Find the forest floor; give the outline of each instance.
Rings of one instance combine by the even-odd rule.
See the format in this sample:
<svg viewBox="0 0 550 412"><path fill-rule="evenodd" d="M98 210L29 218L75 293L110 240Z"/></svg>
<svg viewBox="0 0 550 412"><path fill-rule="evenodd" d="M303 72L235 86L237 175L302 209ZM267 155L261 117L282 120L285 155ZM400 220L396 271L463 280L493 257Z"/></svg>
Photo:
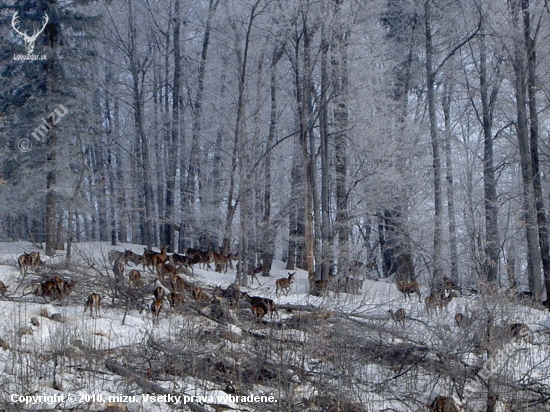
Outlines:
<svg viewBox="0 0 550 412"><path fill-rule="evenodd" d="M289 295L276 296L275 281L288 275L283 262L275 261L269 278L258 275L259 282L244 288L251 295L274 299L279 308L276 316L267 315L261 323L256 321L246 301L217 317L210 301L196 303L188 293L182 306L172 310L166 300L158 319L142 307L153 300L155 274L139 266L143 285L137 288L126 285L114 295L112 270L107 258L110 247L107 243L85 243L74 245L73 258L68 262L61 251L52 259L44 258L47 267L23 275L15 262L20 254L38 249L28 242L0 243L0 278L9 288L0 301L0 410L147 411L191 410L196 411L425 411L437 395L452 397L463 411L484 411L490 394L498 394L496 411L546 411L550 392L550 318L547 310L535 303L519 302L503 293L459 295L443 310L428 312L423 300L430 292L423 286L421 302L415 294L407 301L392 281L366 279L358 294L328 292L323 296L311 296L306 271L297 269ZM211 297L216 286L226 287L236 279L232 268L226 274L196 267L191 275L181 275L189 283L203 288ZM36 284L56 276L76 283L73 292L62 301L33 295ZM91 291L102 296L101 318L84 313L84 304ZM524 336L514 336L511 324L526 324L530 332ZM403 308L407 314L403 322L394 322L388 312ZM143 252L143 246L122 244L115 249ZM455 313L463 313L466 319L460 326L455 323Z"/></svg>

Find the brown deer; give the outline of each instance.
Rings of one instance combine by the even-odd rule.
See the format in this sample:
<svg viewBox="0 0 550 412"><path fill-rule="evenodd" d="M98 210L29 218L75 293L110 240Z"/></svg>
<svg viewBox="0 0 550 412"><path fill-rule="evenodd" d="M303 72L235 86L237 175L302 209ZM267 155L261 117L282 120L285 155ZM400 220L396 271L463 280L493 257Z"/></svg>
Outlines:
<svg viewBox="0 0 550 412"><path fill-rule="evenodd" d="M154 267L158 270L158 266L160 265L164 265L166 263L167 257L166 250L168 246L163 246L160 248L161 252L160 253L156 253L151 256L151 262Z"/></svg>
<svg viewBox="0 0 550 412"><path fill-rule="evenodd" d="M29 254L25 253L21 255L20 255L17 260L19 268L20 268L21 275L25 275L27 269L30 265L30 261Z"/></svg>
<svg viewBox="0 0 550 412"><path fill-rule="evenodd" d="M234 253L230 253L226 256L227 262L227 264L226 271L228 266L229 267L232 269L233 269L233 266L232 261L237 261L238 259L237 255Z"/></svg>
<svg viewBox="0 0 550 412"><path fill-rule="evenodd" d="M210 251L210 255L214 263L216 273L217 272L222 273L222 270L225 274L227 271L227 265L228 261L226 256L223 254L216 253L212 251Z"/></svg>
<svg viewBox="0 0 550 412"><path fill-rule="evenodd" d="M278 318L279 316L275 302L271 299L262 297L254 296L249 296L247 292L242 293L242 297L246 300L253 306L264 305L268 310L271 314L270 315L271 319L274 313L275 313Z"/></svg>
<svg viewBox="0 0 550 412"><path fill-rule="evenodd" d="M439 307L441 299L441 293L437 293L429 296L425 298L425 303L428 314L430 314L430 311L434 309L437 311L438 306Z"/></svg>
<svg viewBox="0 0 550 412"><path fill-rule="evenodd" d="M191 259L196 258L202 254L203 252L197 249L190 248L186 248L184 251L184 255Z"/></svg>
<svg viewBox="0 0 550 412"><path fill-rule="evenodd" d="M142 257L142 261L145 269L146 266L149 270L153 265L154 267L153 260L153 256L157 254L157 252L145 248Z"/></svg>
<svg viewBox="0 0 550 412"><path fill-rule="evenodd" d="M515 323L510 325L509 329L510 333L513 338L518 338L523 340L530 341L530 331L529 327L525 324L519 323Z"/></svg>
<svg viewBox="0 0 550 412"><path fill-rule="evenodd" d="M468 322L469 324L469 319L462 313L461 312L457 312L455 315L455 321L458 327L460 327L465 326Z"/></svg>
<svg viewBox="0 0 550 412"><path fill-rule="evenodd" d="M314 279L310 285L310 291L313 295L317 296L324 295L328 292L330 281L329 279Z"/></svg>
<svg viewBox="0 0 550 412"><path fill-rule="evenodd" d="M101 296L97 293L94 292L89 295L85 304L84 314L89 308L90 310L90 315L93 319L94 315L94 311L96 313L97 317L101 317L100 312Z"/></svg>
<svg viewBox="0 0 550 412"><path fill-rule="evenodd" d="M172 276L180 274L184 274L188 275L188 272L186 268L182 266L178 267L176 267L170 264L166 263L162 266L162 278L166 275L167 275L171 278Z"/></svg>
<svg viewBox="0 0 550 412"><path fill-rule="evenodd" d="M410 294L415 293L417 293L419 298L419 303L421 300L420 283L416 282L417 281L407 282L402 280L398 280L397 282L396 280L396 286L399 291L404 294L406 300L408 296L410 300Z"/></svg>
<svg viewBox="0 0 550 412"><path fill-rule="evenodd" d="M42 261L39 257L35 265L35 269L44 268L46 267L44 266L46 266L44 261Z"/></svg>
<svg viewBox="0 0 550 412"><path fill-rule="evenodd" d="M56 275L50 280L53 280L55 282L55 286L58 293L60 297L64 296L65 294L65 286L66 282L65 280L60 278L60 277Z"/></svg>
<svg viewBox="0 0 550 412"><path fill-rule="evenodd" d="M161 300L156 300L152 303L151 308L151 313L158 319L159 316L163 305Z"/></svg>
<svg viewBox="0 0 550 412"><path fill-rule="evenodd" d="M155 300L153 301L141 308L140 313L141 314L145 309L153 315L153 323L158 323L158 320L163 304L161 300Z"/></svg>
<svg viewBox="0 0 550 412"><path fill-rule="evenodd" d="M394 312L390 309L388 312L393 320L397 323L401 323L402 327L404 324L406 317L406 313L405 309L401 308Z"/></svg>
<svg viewBox="0 0 550 412"><path fill-rule="evenodd" d="M34 270L40 267L45 267L45 263L40 259L40 253L35 251L30 253L24 253L18 257L18 265L20 268L21 274L22 276L26 275L28 269Z"/></svg>
<svg viewBox="0 0 550 412"><path fill-rule="evenodd" d="M261 322L264 316L266 315L268 311L267 307L263 303L259 302L258 304L252 304L251 306L251 310L257 322Z"/></svg>
<svg viewBox="0 0 550 412"><path fill-rule="evenodd" d="M57 297L57 292L56 283L52 280L47 280L49 281L42 282L37 284L35 289L33 292L34 295L38 296L38 295L42 296L45 301L47 302L46 296L52 296Z"/></svg>
<svg viewBox="0 0 550 412"><path fill-rule="evenodd" d="M282 291L286 291L285 293L286 297L290 291L291 286L293 282L295 274L295 272L290 273L289 271L287 278L283 278L276 280L275 285L276 283L276 295L279 296L279 292Z"/></svg>
<svg viewBox="0 0 550 412"><path fill-rule="evenodd" d="M443 289L445 293L449 293L453 291L460 292L459 288L451 278L445 276L443 279Z"/></svg>
<svg viewBox="0 0 550 412"><path fill-rule="evenodd" d="M259 285L260 283L256 275L263 272L264 268L263 265L261 265L253 269L249 270L248 275L252 277L251 284L253 284L253 281L255 278Z"/></svg>
<svg viewBox="0 0 550 412"><path fill-rule="evenodd" d="M184 292L186 291L191 292L193 286L188 282L179 276L175 274L173 274L170 278L171 286L173 291L180 292Z"/></svg>
<svg viewBox="0 0 550 412"><path fill-rule="evenodd" d="M460 412L454 401L451 397L437 396L432 403L428 405L428 409L432 412Z"/></svg>
<svg viewBox="0 0 550 412"><path fill-rule="evenodd" d="M123 260L125 256L125 252L121 252L113 249L108 252L108 259L110 264L114 264L117 260Z"/></svg>
<svg viewBox="0 0 550 412"><path fill-rule="evenodd" d="M113 266L113 272L115 276L116 279L122 279L124 275L124 268L125 270L124 264L122 260L116 260Z"/></svg>
<svg viewBox="0 0 550 412"><path fill-rule="evenodd" d="M135 265L138 265L143 264L143 256L137 254L130 250L125 250L124 255L124 259L125 263L129 262Z"/></svg>
<svg viewBox="0 0 550 412"><path fill-rule="evenodd" d="M198 287L194 287L192 290L192 296L196 303L202 302L211 301L210 297L202 288Z"/></svg>
<svg viewBox="0 0 550 412"><path fill-rule="evenodd" d="M198 254L199 263L204 269L209 270L211 269L210 264L210 263L214 262L213 254L214 252L210 250L206 252L200 252L199 256Z"/></svg>
<svg viewBox="0 0 550 412"><path fill-rule="evenodd" d="M129 273L129 281L132 286L136 288L140 286L141 282L141 275L140 271L136 269L132 269Z"/></svg>
<svg viewBox="0 0 550 412"><path fill-rule="evenodd" d="M164 279L164 263L159 263L155 266L158 278L162 280Z"/></svg>
<svg viewBox="0 0 550 412"><path fill-rule="evenodd" d="M5 285L4 282L0 281L0 294L4 297L7 292L8 286Z"/></svg>
<svg viewBox="0 0 550 412"><path fill-rule="evenodd" d="M40 252L36 251L34 251L29 254L30 263L32 268L34 269L38 267L45 266L44 262L41 261L40 256Z"/></svg>
<svg viewBox="0 0 550 412"><path fill-rule="evenodd" d="M165 295L165 289L161 286L157 286L159 287L156 287L153 293L155 297L155 300L159 301L163 300L163 299Z"/></svg>
<svg viewBox="0 0 550 412"><path fill-rule="evenodd" d="M242 296L239 285L235 283L229 285L224 291L221 287L217 286L214 290L214 294L222 297L228 300L231 305L239 309L240 300Z"/></svg>
<svg viewBox="0 0 550 412"><path fill-rule="evenodd" d="M170 257L169 259L171 264L177 267L183 267L181 266L188 268L193 269L189 262L189 260L188 256L182 255L175 253L173 253Z"/></svg>
<svg viewBox="0 0 550 412"><path fill-rule="evenodd" d="M72 291L72 290L76 283L76 281L70 282L64 279L62 279L56 275L51 279L55 284L55 291L59 300L62 300L69 295Z"/></svg>
<svg viewBox="0 0 550 412"><path fill-rule="evenodd" d="M441 297L439 301L439 305L440 309L446 308L453 298L459 297L458 296L455 292L451 292L448 296L444 297Z"/></svg>
<svg viewBox="0 0 550 412"><path fill-rule="evenodd" d="M168 296L168 300L172 309L175 309L179 307L181 308L184 304L184 295L178 292L171 292Z"/></svg>

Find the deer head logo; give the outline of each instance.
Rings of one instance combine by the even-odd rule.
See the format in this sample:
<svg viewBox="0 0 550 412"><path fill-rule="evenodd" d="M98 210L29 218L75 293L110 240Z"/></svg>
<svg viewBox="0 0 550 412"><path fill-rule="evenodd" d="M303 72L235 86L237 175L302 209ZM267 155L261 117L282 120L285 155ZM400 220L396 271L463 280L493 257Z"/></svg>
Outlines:
<svg viewBox="0 0 550 412"><path fill-rule="evenodd" d="M48 22L49 18L45 12L44 19L43 27L39 30L35 29L31 36L27 35L26 31L25 32L21 32L18 27L19 24L18 19L18 11L13 16L11 24L14 30L24 38L27 54L32 54L34 48L35 42L39 35L45 28Z"/></svg>

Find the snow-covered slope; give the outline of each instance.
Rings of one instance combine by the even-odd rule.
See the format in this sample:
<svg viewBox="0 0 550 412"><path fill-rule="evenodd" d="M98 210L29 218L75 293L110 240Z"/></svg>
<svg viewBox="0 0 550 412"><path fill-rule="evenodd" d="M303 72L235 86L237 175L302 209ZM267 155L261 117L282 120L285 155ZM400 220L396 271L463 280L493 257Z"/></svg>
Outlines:
<svg viewBox="0 0 550 412"><path fill-rule="evenodd" d="M284 262L275 261L269 278L260 276L246 289L249 294L273 299L279 306L279 317L264 317L264 323L255 322L246 301L229 311L229 321L214 318L209 303L196 304L187 292L183 309L171 310L166 300L157 322L146 310L140 313L143 304L152 301L152 285L156 275L140 266L144 286L132 292L126 284L114 298L112 272L107 259L108 244L86 243L74 245L71 261L67 262L62 252L52 259L45 258L46 269L23 276L16 264L17 255L38 249L32 244L21 242L0 244L0 279L10 288L0 303L0 379L3 384L3 407L9 410L22 402L35 402L22 409L93 410L168 411L177 408L185 410L308 410L421 411L437 395L452 396L466 410L482 410L488 385L498 389L501 409L506 401L519 403L534 400L550 386L549 316L542 308L519 304L501 296L458 296L444 309L430 314L415 294L407 301L392 282L366 280L359 294L327 292L324 296L310 296L307 272L298 268L289 295L275 295L275 281L288 275ZM77 282L72 294L62 302L33 295L33 286L56 275ZM211 294L215 286L226 287L236 279L232 268L226 274L199 268L184 279ZM101 318L94 319L84 312L84 301L93 290L102 296ZM530 339L513 338L507 331L512 323L528 324ZM406 317L404 324L392 322L388 310L405 309ZM453 317L459 311L472 321L468 327L458 328ZM116 249L143 253L142 245L121 245ZM525 390L527 380L534 391ZM492 329L487 333L488 318ZM423 298L430 291L422 289Z"/></svg>

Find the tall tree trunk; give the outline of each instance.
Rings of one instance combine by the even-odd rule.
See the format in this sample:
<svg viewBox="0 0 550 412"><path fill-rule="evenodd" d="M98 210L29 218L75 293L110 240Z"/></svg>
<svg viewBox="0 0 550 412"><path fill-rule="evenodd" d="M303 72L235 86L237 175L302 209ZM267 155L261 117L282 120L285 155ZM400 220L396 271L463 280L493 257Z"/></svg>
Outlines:
<svg viewBox="0 0 550 412"><path fill-rule="evenodd" d="M485 211L485 230L486 240L485 253L487 261L484 265L488 282L492 283L497 281L500 243L498 228L497 185L495 177L493 148L492 125L492 111L498 90L497 85L489 97L486 65L487 65L485 21L482 13L480 44L480 60L479 65L480 85L480 89L482 108L482 123L484 138L484 189Z"/></svg>
<svg viewBox="0 0 550 412"><path fill-rule="evenodd" d="M523 13L523 26L525 47L527 56L527 84L528 100L530 123L530 143L535 205L538 226L540 250L544 275L546 295L550 298L550 252L546 214L543 198L540 169L538 144L539 138L539 127L536 98L537 81L536 76L536 56L535 39L531 35L531 26L529 6L529 0L521 0L521 5Z"/></svg>
<svg viewBox="0 0 550 412"><path fill-rule="evenodd" d="M300 143L297 138L293 144L293 152L291 171L290 193L291 199L289 205L289 226L288 249L287 253L288 257L286 268L288 270L294 270L297 264L300 266L302 261L298 258L301 250L300 245L304 243L300 240L304 235L303 210L303 203L297 195L300 191L304 190L303 185L303 172L301 166L302 156L300 150Z"/></svg>
<svg viewBox="0 0 550 412"><path fill-rule="evenodd" d="M333 45L331 59L333 91L333 103L335 155L336 189L336 215L335 224L338 235L339 248L338 265L341 270L349 266L349 249L348 245L350 234L347 205L348 201L347 188L347 138L348 118L347 101L347 43L349 34L345 32L340 15L340 2L335 2L334 9L335 19L337 27Z"/></svg>
<svg viewBox="0 0 550 412"><path fill-rule="evenodd" d="M244 43L244 49L239 62L240 66L238 90L237 108L234 134L235 150L235 155L238 159L238 163L240 182L240 188L239 195L235 202L235 205L227 205L236 207L239 197L241 202L241 247L239 259L240 262L237 277L246 286L249 260L248 257L248 224L247 220L248 194L248 186L245 178L246 156L246 137L244 132L245 108L245 86L247 75L247 69L248 55L250 43L250 37L259 1L256 1L251 8L246 31ZM228 221L226 229L232 225L232 221ZM229 252L224 249L224 254ZM228 209L228 217L230 213Z"/></svg>
<svg viewBox="0 0 550 412"><path fill-rule="evenodd" d="M458 254L456 230L456 219L454 199L454 190L453 173L452 160L451 137L452 133L451 128L450 110L451 98L452 93L450 83L451 79L447 79L444 85L443 106L445 130L444 139L444 145L446 169L447 197L447 207L449 223L449 242L451 262L451 277L454 282L458 284L459 277L458 268Z"/></svg>
<svg viewBox="0 0 550 412"><path fill-rule="evenodd" d="M108 91L105 96L105 111L106 133L108 142L106 147L107 153L107 171L109 191L108 204L109 202L109 214L110 222L109 226L111 245L116 247L117 241L117 234L116 191L116 183L114 165L115 160L114 158L112 140L113 142L113 117L111 101L111 97ZM111 91L112 80L109 68L107 68L105 83L106 90ZM72 239L69 239L71 237L68 233L68 245ZM71 211L68 212L71 216ZM68 218L71 220L72 216Z"/></svg>
<svg viewBox="0 0 550 412"><path fill-rule="evenodd" d="M303 160L303 156L301 153L301 141L299 137L293 142L290 190L291 199L289 203L289 225L287 270L293 270L297 264L301 268L304 260L300 258L302 250L304 229L305 225L303 220L304 216L303 209L304 201L301 202L298 194L306 190L303 186L304 181L302 164ZM294 80L296 104L298 109L296 115L296 124L301 136L302 131L301 127L302 117L301 113L303 88L302 85L303 80L300 71L300 47L298 35L295 39L293 59L292 63L294 70Z"/></svg>
<svg viewBox="0 0 550 412"><path fill-rule="evenodd" d="M180 47L180 0L175 0L173 36L174 56L174 69L172 95L172 113L171 136L169 148L167 155L167 182L165 204L165 221L163 229L163 244L168 246L169 251L175 251L176 247L175 242L174 230L175 214L175 199L176 181L179 140L179 123L180 119L179 110L179 98L181 91L181 85L182 63Z"/></svg>
<svg viewBox="0 0 550 412"><path fill-rule="evenodd" d="M433 275L436 281L442 277L442 244L443 240L442 231L442 213L443 209L442 194L441 169L440 146L438 131L437 116L435 102L435 72L433 66L433 55L432 34L431 21L432 17L431 10L431 0L425 0L425 38L426 60L427 96L430 123L430 131L432 147L434 182L434 239L433 262Z"/></svg>
<svg viewBox="0 0 550 412"><path fill-rule="evenodd" d="M330 211L330 166L328 106L329 81L328 76L328 52L329 46L326 37L326 29L324 25L322 26L321 53L321 73L320 96L319 122L320 136L321 176L321 249L322 247L319 272L316 276L321 279L327 279L333 259L332 252Z"/></svg>
<svg viewBox="0 0 550 412"><path fill-rule="evenodd" d="M151 228L152 218L152 204L153 196L152 183L150 175L151 170L147 135L144 128L143 109L144 104L143 99L143 82L145 74L141 65L136 60L136 56L130 53L130 66L132 77L132 81L133 91L132 89L134 116L134 123L136 131L136 137L141 157L141 161L140 168L142 172L141 176L142 180L142 190L140 198L144 199L144 220L142 220L142 241L149 249L152 248L152 232ZM131 41L135 41L135 36L131 36ZM135 50L134 46L131 50Z"/></svg>
<svg viewBox="0 0 550 412"><path fill-rule="evenodd" d="M541 259L539 238L536 221L535 200L533 182L533 173L528 129L527 124L526 79L525 66L525 56L520 41L516 39L514 47L514 54L513 66L515 74L515 81L517 113L518 118L517 123L517 130L519 146L522 177L523 181L524 211L524 219L526 230L526 236L528 253L529 287L533 293L540 296L542 290L541 279ZM517 26L517 16L519 12L519 8L517 2L512 2L512 15Z"/></svg>
<svg viewBox="0 0 550 412"><path fill-rule="evenodd" d="M262 177L260 173L255 173L251 174L249 169L246 173L249 177L247 178L249 189L253 194L249 208L249 222L253 222L253 226L250 228L248 237L253 241L249 243L249 248L252 253L249 260L254 266L261 253L261 246L263 234L262 225L264 210L263 194L264 196ZM253 126L252 141L250 147L260 149L263 145L260 141L262 121L261 118L261 110L264 98L262 88L264 81L264 66L265 52L263 49L258 59L256 79L255 102L255 107L253 115ZM247 165L257 161L259 157L266 153L260 150L254 151L249 151L246 159ZM262 262L263 266L262 276L268 277L271 269L271 263ZM263 162L261 163L265 164L265 157Z"/></svg>
<svg viewBox="0 0 550 412"><path fill-rule="evenodd" d="M195 235L197 220L194 211L194 204L196 197L196 191L197 181L200 171L200 163L199 143L201 131L202 111L204 87L204 80L210 36L211 26L211 22L220 0L209 0L207 19L202 44L201 56L198 71L198 79L197 92L193 104L193 120L188 172L185 192L185 196L183 200L184 220L185 231L188 235Z"/></svg>
<svg viewBox="0 0 550 412"><path fill-rule="evenodd" d="M115 149L116 169L116 181L118 185L116 198L117 200L117 207L120 219L119 222L119 232L118 239L123 242L128 242L128 235L127 231L129 223L128 205L127 202L128 198L126 193L123 167L124 155L122 149L118 144ZM119 103L118 98L114 97L114 136L117 140L120 135L120 120Z"/></svg>
<svg viewBox="0 0 550 412"><path fill-rule="evenodd" d="M223 180L222 169L222 154L224 150L223 144L224 138L227 134L226 129L227 125L221 121L217 127L215 145L212 161L212 173L211 184L209 188L210 194L210 202L209 204L210 210L221 210L225 196L219 189L219 182ZM227 59L224 55L222 58L222 65L220 77L220 82L219 101L223 102L226 91L226 77ZM211 219L212 225L217 228L223 228L224 221L221 213L216 213ZM230 237L229 235L227 245L222 238L222 253L230 253Z"/></svg>
<svg viewBox="0 0 550 412"><path fill-rule="evenodd" d="M264 266L271 268L274 256L276 227L271 220L271 148L275 140L276 133L277 119L276 76L276 66L282 55L282 48L276 48L273 53L270 66L270 123L267 141L267 150L264 161L264 182L263 205L263 214L261 224L263 235L260 240L261 248L261 256Z"/></svg>
<svg viewBox="0 0 550 412"><path fill-rule="evenodd" d="M52 257L55 253L56 243L56 182L57 178L56 174L57 164L56 152L57 138L57 126L53 125L48 132L47 151L47 163L46 192L45 234L46 254ZM45 35L48 40L47 45L51 52L48 53L48 59L44 66L46 74L46 87L50 96L57 96L59 92L57 86L59 82L58 63L59 65L57 56L59 43L60 27L59 19L50 19L45 29ZM58 14L58 4L57 0L51 0L48 12Z"/></svg>
<svg viewBox="0 0 550 412"><path fill-rule="evenodd" d="M306 269L310 275L315 273L314 262L315 246L313 212L313 200L315 195L314 188L314 162L315 152L308 153L308 147L309 139L314 137L310 135L311 103L312 77L310 35L307 20L307 16L304 16L304 23L302 35L303 39L303 53L304 57L303 62L302 97L300 104L300 140L302 149L303 163L304 189L303 193L304 197L304 223L305 221L304 246L305 246L302 267Z"/></svg>

